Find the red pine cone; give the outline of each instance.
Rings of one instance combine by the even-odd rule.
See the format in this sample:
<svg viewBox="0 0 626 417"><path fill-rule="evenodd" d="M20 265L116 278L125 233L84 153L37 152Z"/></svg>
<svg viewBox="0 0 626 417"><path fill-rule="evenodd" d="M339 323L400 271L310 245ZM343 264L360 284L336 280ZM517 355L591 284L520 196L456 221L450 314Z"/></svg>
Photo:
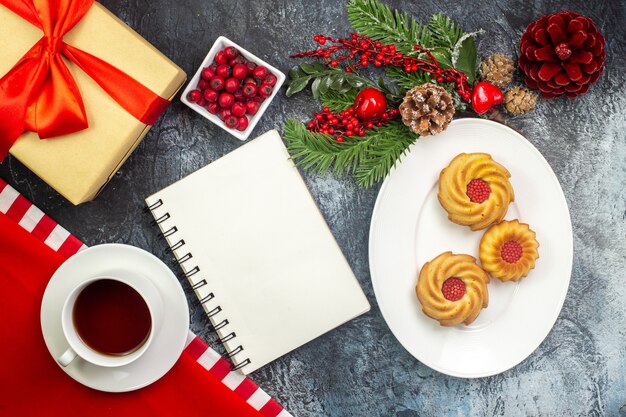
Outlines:
<svg viewBox="0 0 626 417"><path fill-rule="evenodd" d="M595 82L603 72L606 55L605 50L605 39L598 31L594 23L590 18L574 12L562 11L558 13L543 16L529 25L521 38L520 49L519 68L524 74L526 83L529 87L539 89L543 97L549 99L564 94L568 97L573 98L587 92L589 85Z"/></svg>

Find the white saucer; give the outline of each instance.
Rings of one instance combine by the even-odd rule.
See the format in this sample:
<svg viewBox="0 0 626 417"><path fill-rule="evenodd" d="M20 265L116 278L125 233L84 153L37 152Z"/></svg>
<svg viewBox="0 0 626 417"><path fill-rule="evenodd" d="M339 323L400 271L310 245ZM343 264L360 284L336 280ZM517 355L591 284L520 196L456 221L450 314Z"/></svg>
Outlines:
<svg viewBox="0 0 626 417"><path fill-rule="evenodd" d="M74 255L59 267L50 280L44 294L41 309L41 323L44 339L48 349L54 358L58 358L68 347L61 325L61 312L64 301L71 290L84 281L96 276L106 276L107 271L128 269L150 278L163 297L164 311L163 318L151 345L142 356L132 363L124 366L109 368L100 367L87 362L78 357L68 367L61 367L67 374L79 382L94 389L109 392L122 392L135 390L146 386L159 379L169 371L179 358L185 346L189 325L189 311L186 297L176 277L166 265L153 255L141 249L131 246L119 244L107 244L91 247Z"/></svg>

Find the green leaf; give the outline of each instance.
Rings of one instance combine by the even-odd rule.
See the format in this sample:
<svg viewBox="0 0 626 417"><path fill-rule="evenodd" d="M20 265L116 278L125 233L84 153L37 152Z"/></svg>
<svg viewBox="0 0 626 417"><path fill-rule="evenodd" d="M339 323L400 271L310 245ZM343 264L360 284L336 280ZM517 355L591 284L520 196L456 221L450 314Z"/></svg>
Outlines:
<svg viewBox="0 0 626 417"><path fill-rule="evenodd" d="M326 93L330 87L330 86L332 82L331 76L325 76L321 81L319 87L319 94L322 95Z"/></svg>
<svg viewBox="0 0 626 417"><path fill-rule="evenodd" d="M343 86L336 90L339 93L347 93L351 91L354 91L353 87L346 83Z"/></svg>
<svg viewBox="0 0 626 417"><path fill-rule="evenodd" d="M293 80L301 77L306 75L300 68L299 66L294 66L296 67L291 68L288 73L290 79Z"/></svg>
<svg viewBox="0 0 626 417"><path fill-rule="evenodd" d="M365 84L360 80L358 78L352 77L347 77L346 80L352 87L359 89L363 87L364 87Z"/></svg>
<svg viewBox="0 0 626 417"><path fill-rule="evenodd" d="M453 67L452 63L451 52L444 48L434 48L431 52L435 58L442 69L452 68Z"/></svg>
<svg viewBox="0 0 626 417"><path fill-rule="evenodd" d="M379 77L378 81L378 85L382 90L386 90L387 88L385 81L383 77Z"/></svg>
<svg viewBox="0 0 626 417"><path fill-rule="evenodd" d="M309 75L317 73L321 71L324 71L325 67L324 65L318 62L312 62L308 63L307 62L300 64L300 69L301 67L302 71Z"/></svg>
<svg viewBox="0 0 626 417"><path fill-rule="evenodd" d="M303 90L307 85L309 81L309 77L302 77L300 78L296 78L291 81L288 88L286 92L286 96L289 97Z"/></svg>
<svg viewBox="0 0 626 417"><path fill-rule="evenodd" d="M313 82L311 86L311 90L314 98L317 99L319 98L320 94L320 90L321 78L316 78Z"/></svg>
<svg viewBox="0 0 626 417"><path fill-rule="evenodd" d="M307 71L316 71L308 75L303 69L299 77L295 78L290 81L290 85L287 91L289 97L305 88L309 81L313 80L312 91L315 98L318 98L320 94L332 89L336 87L339 92L345 93L357 87L353 87L356 85L361 87L365 85L375 86L376 84L371 80L354 73L346 73L343 69L326 67L318 63L304 63L305 67ZM294 70L293 74L297 73Z"/></svg>
<svg viewBox="0 0 626 417"><path fill-rule="evenodd" d="M332 78L332 83L331 81L330 89L335 90L341 90L345 82L345 78L343 76L335 75Z"/></svg>
<svg viewBox="0 0 626 417"><path fill-rule="evenodd" d="M476 44L472 36L468 36L458 42L460 42L452 55L454 67L467 75L469 85L473 84L476 78L478 61Z"/></svg>

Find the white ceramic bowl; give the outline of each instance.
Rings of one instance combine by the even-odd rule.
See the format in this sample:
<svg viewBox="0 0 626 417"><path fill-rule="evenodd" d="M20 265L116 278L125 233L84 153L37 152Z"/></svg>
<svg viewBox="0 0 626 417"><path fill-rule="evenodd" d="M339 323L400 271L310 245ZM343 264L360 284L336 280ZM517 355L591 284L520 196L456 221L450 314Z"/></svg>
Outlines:
<svg viewBox="0 0 626 417"><path fill-rule="evenodd" d="M215 42L195 74L192 78L182 94L181 101L193 110L220 127L238 139L244 141L246 140L258 122L286 79L285 75L277 69L249 52L227 38L220 36ZM265 66L269 72L275 75L277 79L272 95L262 102L257 113L250 118L248 127L243 131L228 128L220 118L216 115L209 113L205 107L202 107L192 102L187 99L188 93L192 90L196 89L203 69L213 63L215 56L219 51L228 46L232 46L236 48L244 58L258 65Z"/></svg>

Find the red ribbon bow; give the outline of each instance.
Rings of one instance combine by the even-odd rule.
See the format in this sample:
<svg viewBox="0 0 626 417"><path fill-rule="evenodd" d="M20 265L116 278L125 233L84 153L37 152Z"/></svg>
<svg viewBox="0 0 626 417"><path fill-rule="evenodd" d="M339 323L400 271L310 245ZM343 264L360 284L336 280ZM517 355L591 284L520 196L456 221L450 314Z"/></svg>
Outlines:
<svg viewBox="0 0 626 417"><path fill-rule="evenodd" d="M108 63L63 41L63 36L79 22L93 4L94 0L0 0L0 4L6 7L43 31L43 36L0 81L0 161L6 155L13 144L24 131L35 131L43 139L69 134L88 128L88 123L83 102L77 84L61 56L72 61L100 85L122 107L141 122L151 126L170 103L134 79Z"/></svg>

